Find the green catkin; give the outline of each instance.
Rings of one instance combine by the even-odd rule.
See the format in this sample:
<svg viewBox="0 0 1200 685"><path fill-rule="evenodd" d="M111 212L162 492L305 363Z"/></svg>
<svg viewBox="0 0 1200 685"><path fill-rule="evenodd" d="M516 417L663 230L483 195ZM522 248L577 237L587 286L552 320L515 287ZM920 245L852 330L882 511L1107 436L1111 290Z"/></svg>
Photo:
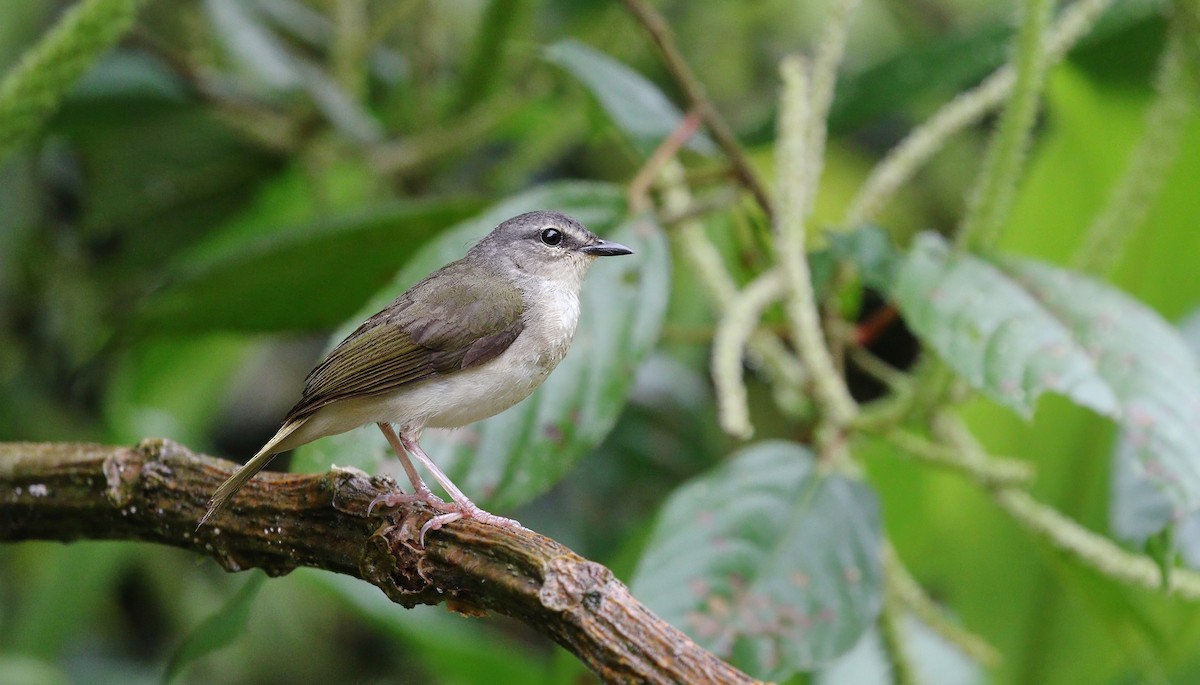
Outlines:
<svg viewBox="0 0 1200 685"><path fill-rule="evenodd" d="M57 108L64 96L86 70L109 50L132 26L137 12L148 0L82 0L65 13L58 23L35 45L26 52L17 66L8 72L0 83L0 159L18 144L36 133L44 122Z"/></svg>

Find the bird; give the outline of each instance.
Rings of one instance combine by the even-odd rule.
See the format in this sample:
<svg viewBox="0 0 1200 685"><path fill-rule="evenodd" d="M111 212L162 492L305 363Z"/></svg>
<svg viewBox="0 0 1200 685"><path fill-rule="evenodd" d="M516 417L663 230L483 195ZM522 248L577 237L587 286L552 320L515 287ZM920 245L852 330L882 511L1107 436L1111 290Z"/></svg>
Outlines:
<svg viewBox="0 0 1200 685"><path fill-rule="evenodd" d="M542 383L568 352L581 314L579 296L586 273L597 257L633 254L625 245L599 238L575 218L556 211L533 211L505 220L466 252L465 256L431 273L361 324L321 360L307 376L301 396L272 438L213 493L199 527L229 503L232 496L276 455L321 438L376 424L395 452L413 488L413 494L394 492L378 496L367 510L418 500L438 511L420 530L422 545L427 532L459 519L469 518L502 527L520 526L519 522L482 511L445 475L419 445L424 428L457 428L493 416L524 400ZM449 503L436 496L421 478L408 455L424 466L451 498Z"/></svg>

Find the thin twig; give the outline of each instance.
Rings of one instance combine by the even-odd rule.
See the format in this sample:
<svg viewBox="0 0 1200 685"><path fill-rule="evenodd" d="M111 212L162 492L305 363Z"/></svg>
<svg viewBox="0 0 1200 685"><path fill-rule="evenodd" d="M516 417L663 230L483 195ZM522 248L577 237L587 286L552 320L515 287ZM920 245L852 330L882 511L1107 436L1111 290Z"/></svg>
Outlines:
<svg viewBox="0 0 1200 685"><path fill-rule="evenodd" d="M700 111L692 110L655 150L635 175L629 185L627 192L628 204L632 215L639 215L646 209L650 189L659 177L664 166L677 155L679 151L698 129L701 119Z"/></svg>
<svg viewBox="0 0 1200 685"><path fill-rule="evenodd" d="M713 341L712 360L712 374L718 402L718 417L724 431L738 438L747 439L753 435L753 427L750 421L746 389L742 372L742 361L748 343L766 307L786 293L785 282L778 271L772 269L760 276L744 288L730 303L720 321Z"/></svg>
<svg viewBox="0 0 1200 685"><path fill-rule="evenodd" d="M680 86L690 103L689 109L699 111L707 127L732 164L739 180L752 194L768 218L772 217L774 213L769 195L751 166L745 153L731 128L709 99L705 88L692 71L675 44L672 34L664 18L656 11L641 0L623 0L629 11L648 33L659 50L666 66L672 77Z"/></svg>
<svg viewBox="0 0 1200 685"><path fill-rule="evenodd" d="M964 654L986 666L993 667L999 664L1001 656L998 650L981 637L969 631L948 616L946 610L940 606L928 595L899 558L892 544L884 544L883 562L888 593L902 606L949 643L958 647Z"/></svg>
<svg viewBox="0 0 1200 685"><path fill-rule="evenodd" d="M996 503L1028 529L1046 540L1050 545L1103 574L1122 582L1152 589L1163 589L1169 593L1193 601L1200 601L1200 573L1182 568L1172 569L1165 587L1162 571L1157 563L1146 555L1129 552L1107 538L1089 530L1052 507L1039 503L1025 490L1013 486L992 484L973 478L975 482L985 487ZM960 420L943 413L933 423L937 437L956 449L987 459L986 452Z"/></svg>

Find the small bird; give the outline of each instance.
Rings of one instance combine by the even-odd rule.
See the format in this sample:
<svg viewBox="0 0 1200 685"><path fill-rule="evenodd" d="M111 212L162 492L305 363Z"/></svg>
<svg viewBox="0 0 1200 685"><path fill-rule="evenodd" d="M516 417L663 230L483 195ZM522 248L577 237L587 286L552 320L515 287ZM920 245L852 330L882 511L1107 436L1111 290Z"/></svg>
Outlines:
<svg viewBox="0 0 1200 685"><path fill-rule="evenodd" d="M407 501L422 501L440 512L421 529L422 542L427 531L464 517L500 526L517 526L518 522L483 511L455 486L422 449L418 441L424 427L457 428L500 413L529 396L565 356L575 334L580 312L579 295L584 277L596 257L633 254L625 245L600 239L574 218L558 212L534 211L506 220L470 249L464 257L430 274L366 321L337 346L308 374L300 400L288 413L276 434L244 465L216 490L199 525L203 524L278 453L371 423L377 424L400 459L415 492L383 494L370 504L392 507ZM453 500L447 503L432 493L408 458L409 453L426 468Z"/></svg>

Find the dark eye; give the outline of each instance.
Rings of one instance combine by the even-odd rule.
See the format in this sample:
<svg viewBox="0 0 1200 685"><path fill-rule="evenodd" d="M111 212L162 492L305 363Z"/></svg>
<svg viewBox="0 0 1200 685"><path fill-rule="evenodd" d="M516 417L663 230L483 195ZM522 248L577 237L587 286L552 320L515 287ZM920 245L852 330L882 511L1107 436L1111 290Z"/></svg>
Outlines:
<svg viewBox="0 0 1200 685"><path fill-rule="evenodd" d="M559 230L552 228L544 228L540 234L540 238L543 243L550 246L556 246L560 244L562 240L562 234Z"/></svg>

